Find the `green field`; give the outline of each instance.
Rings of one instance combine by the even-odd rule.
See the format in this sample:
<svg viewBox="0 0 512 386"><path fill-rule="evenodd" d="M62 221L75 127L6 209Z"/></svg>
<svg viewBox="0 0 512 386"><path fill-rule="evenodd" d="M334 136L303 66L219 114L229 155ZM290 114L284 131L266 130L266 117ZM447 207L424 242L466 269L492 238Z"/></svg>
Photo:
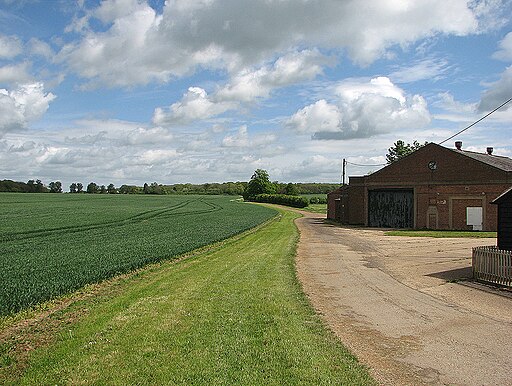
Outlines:
<svg viewBox="0 0 512 386"><path fill-rule="evenodd" d="M203 196L100 195L70 194L14 194L2 193L0 197L0 289L0 315L9 314L84 286L164 259L168 259L237 234L268 220L276 214L274 210L260 206L244 204L236 201L231 197Z"/></svg>
<svg viewBox="0 0 512 386"><path fill-rule="evenodd" d="M231 239L206 252L199 253L178 262L165 262L96 286L93 297L80 298L66 309L59 309L33 324L21 322L0 350L0 384L11 385L67 384L78 385L350 385L375 385L368 373L325 326L309 304L296 277L294 260L298 231L293 222L297 214L280 209L281 215L262 227L235 240Z"/></svg>

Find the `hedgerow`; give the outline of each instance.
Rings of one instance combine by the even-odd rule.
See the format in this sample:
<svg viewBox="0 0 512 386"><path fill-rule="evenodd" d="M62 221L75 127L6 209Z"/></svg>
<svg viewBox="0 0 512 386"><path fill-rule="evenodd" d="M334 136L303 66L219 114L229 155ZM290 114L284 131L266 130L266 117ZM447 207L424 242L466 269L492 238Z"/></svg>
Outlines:
<svg viewBox="0 0 512 386"><path fill-rule="evenodd" d="M258 202L278 204L288 206L299 208L303 208L308 206L309 202L306 198L299 196L295 196L279 194L259 194L254 197L252 201Z"/></svg>

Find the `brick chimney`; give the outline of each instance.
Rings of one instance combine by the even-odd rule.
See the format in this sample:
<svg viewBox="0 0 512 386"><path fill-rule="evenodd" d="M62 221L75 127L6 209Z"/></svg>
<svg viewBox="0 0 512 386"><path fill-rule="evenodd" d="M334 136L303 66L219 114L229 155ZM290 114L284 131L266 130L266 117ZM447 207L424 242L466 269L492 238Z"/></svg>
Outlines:
<svg viewBox="0 0 512 386"><path fill-rule="evenodd" d="M486 152L487 150L487 154L492 155L493 149L493 147L487 147Z"/></svg>
<svg viewBox="0 0 512 386"><path fill-rule="evenodd" d="M462 141L456 141L455 144L455 146L457 150L461 150L462 146Z"/></svg>

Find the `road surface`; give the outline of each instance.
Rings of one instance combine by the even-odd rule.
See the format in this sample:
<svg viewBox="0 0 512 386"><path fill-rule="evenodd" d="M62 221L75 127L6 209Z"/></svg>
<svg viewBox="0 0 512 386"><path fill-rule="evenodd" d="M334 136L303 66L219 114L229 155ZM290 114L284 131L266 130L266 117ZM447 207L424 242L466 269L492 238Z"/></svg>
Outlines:
<svg viewBox="0 0 512 386"><path fill-rule="evenodd" d="M493 290L470 281L458 279L471 276L471 247L481 245L495 245L495 239L439 239L384 236L381 230L342 227L326 224L319 214L304 213L304 217L296 221L301 233L296 264L298 276L310 301L332 330L359 359L370 368L372 375L383 385L512 385L512 293L505 290Z"/></svg>

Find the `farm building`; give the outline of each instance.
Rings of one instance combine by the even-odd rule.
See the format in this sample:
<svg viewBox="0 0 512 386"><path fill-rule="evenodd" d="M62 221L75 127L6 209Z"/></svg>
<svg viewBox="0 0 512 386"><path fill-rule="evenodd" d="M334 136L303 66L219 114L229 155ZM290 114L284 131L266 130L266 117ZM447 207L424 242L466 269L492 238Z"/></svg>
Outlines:
<svg viewBox="0 0 512 386"><path fill-rule="evenodd" d="M346 224L376 227L430 229L477 230L495 231L497 222L497 207L491 204L502 192L512 186L512 158L492 155L493 149L488 147L486 154L462 150L462 142L457 141L455 150L432 143L426 145L418 150L370 175L358 177L349 177L349 183L328 194L328 218Z"/></svg>
<svg viewBox="0 0 512 386"><path fill-rule="evenodd" d="M490 203L497 205L498 209L498 214L497 218L498 222L497 239L497 245L500 250L505 250L512 251L512 187L511 187L497 198Z"/></svg>

